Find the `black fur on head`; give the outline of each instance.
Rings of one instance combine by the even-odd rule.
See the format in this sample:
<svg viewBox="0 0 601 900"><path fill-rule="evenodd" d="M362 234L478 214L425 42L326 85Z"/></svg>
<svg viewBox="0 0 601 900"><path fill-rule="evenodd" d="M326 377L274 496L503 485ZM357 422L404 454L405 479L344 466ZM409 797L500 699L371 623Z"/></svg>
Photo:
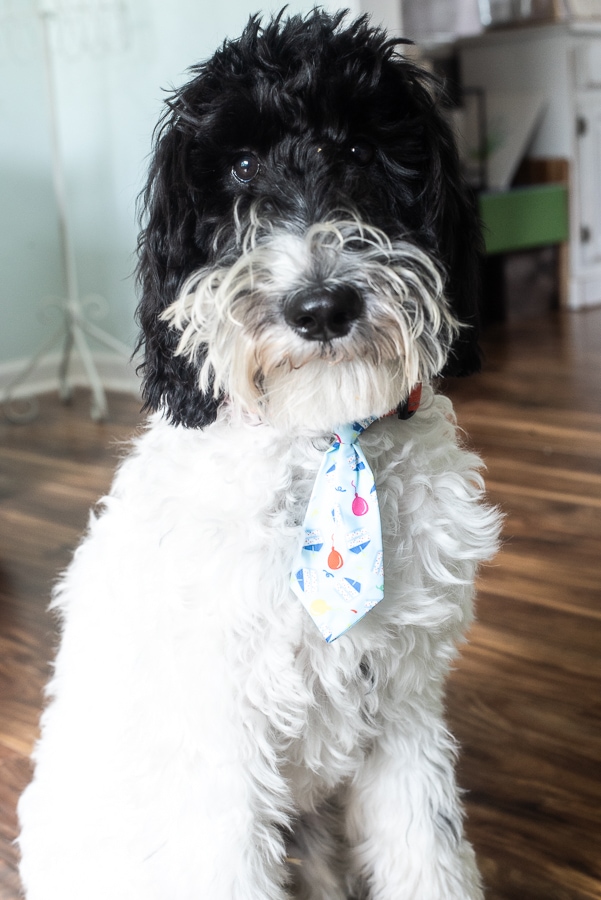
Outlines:
<svg viewBox="0 0 601 900"><path fill-rule="evenodd" d="M443 374L468 374L479 369L476 306L479 230L472 203L463 185L453 138L440 107L440 90L430 77L396 52L399 42L371 25L365 16L347 24L345 14L330 15L318 9L304 17L279 15L264 25L255 15L238 40L227 40L211 59L192 68L192 79L168 98L165 113L156 130L154 152L143 200L138 273L141 292L138 316L142 331L138 347L143 349L144 396L146 409L163 409L173 422L199 428L214 420L220 400L198 389L196 366L175 353L179 337L160 317L192 272L222 257L233 244L236 217L244 216L258 199L270 219L301 229L332 214L333 208L354 209L362 220L394 237L403 237L440 261L453 314L464 326L452 347ZM261 161L259 175L246 183L233 176L232 166L249 150Z"/></svg>

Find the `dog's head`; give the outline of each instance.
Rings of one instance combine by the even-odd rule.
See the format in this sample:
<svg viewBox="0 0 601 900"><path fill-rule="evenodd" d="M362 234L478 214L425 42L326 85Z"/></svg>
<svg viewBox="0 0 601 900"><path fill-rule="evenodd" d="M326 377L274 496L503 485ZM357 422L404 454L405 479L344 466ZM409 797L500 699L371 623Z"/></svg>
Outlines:
<svg viewBox="0 0 601 900"><path fill-rule="evenodd" d="M284 422L300 416L319 427L383 412L404 400L414 383L442 374L468 374L478 368L476 297L479 239L476 215L462 183L452 134L440 110L436 87L428 76L397 53L397 44L363 17L347 25L344 16L315 11L305 17L277 18L264 25L254 16L239 39L226 42L209 61L192 69L193 79L170 97L158 130L145 194L138 275L142 290L138 314L142 330L144 394L148 409L162 409L172 422L199 428L211 422L224 401Z"/></svg>

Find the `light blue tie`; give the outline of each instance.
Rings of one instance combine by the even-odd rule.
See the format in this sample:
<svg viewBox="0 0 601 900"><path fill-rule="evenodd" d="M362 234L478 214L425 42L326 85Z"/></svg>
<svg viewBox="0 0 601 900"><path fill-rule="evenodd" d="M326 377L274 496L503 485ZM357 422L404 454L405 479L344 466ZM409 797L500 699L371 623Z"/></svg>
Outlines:
<svg viewBox="0 0 601 900"><path fill-rule="evenodd" d="M291 586L315 622L327 642L331 642L345 632L383 599L383 555L380 517L373 473L357 440L360 434L377 419L373 417L338 429L335 442L325 454L314 485L304 523L304 543L294 564Z"/></svg>

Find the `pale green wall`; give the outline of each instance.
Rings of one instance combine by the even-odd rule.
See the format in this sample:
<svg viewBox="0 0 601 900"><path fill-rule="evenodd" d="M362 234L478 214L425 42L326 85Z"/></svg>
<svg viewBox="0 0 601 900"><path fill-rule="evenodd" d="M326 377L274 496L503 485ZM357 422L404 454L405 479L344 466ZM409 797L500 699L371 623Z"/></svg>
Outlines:
<svg viewBox="0 0 601 900"><path fill-rule="evenodd" d="M33 349L43 334L42 326L34 318L40 296L62 292L62 277L56 228L56 216L49 165L50 149L44 107L45 100L40 46L35 29L13 25L17 41L10 41L10 29L2 22L4 37L0 65L0 361L19 356Z"/></svg>
<svg viewBox="0 0 601 900"><path fill-rule="evenodd" d="M161 89L178 85L184 80L186 67L211 54L225 36L236 36L258 4L252 0L122 0L127 13L126 46L109 52L95 52L93 45L81 52L82 32L62 29L57 35L56 72L60 111L60 129L81 294L99 293L109 301L109 316L101 323L109 332L132 346L135 338L133 269L136 240L135 199L143 183L152 130L158 117L164 95ZM64 293L52 181L47 102L44 77L41 31L33 0L20 0L10 21L0 20L0 365L25 357L34 351L51 327L38 321L41 298ZM289 11L309 10L314 3L292 0ZM63 0L61 7L76 6L75 0ZM100 7L100 0L87 0L88 7ZM279 2L262 9L279 9ZM322 6L337 8L335 0ZM344 6L359 8L357 0Z"/></svg>

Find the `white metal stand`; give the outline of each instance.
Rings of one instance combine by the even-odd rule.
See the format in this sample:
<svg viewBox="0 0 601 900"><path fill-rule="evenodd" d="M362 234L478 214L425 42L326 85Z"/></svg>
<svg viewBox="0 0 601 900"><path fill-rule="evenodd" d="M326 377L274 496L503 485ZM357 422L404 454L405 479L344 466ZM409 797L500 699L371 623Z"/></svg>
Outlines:
<svg viewBox="0 0 601 900"><path fill-rule="evenodd" d="M62 341L62 354L58 369L60 398L66 403L71 397L73 387L68 376L74 348L80 356L91 392L91 417L95 420L103 420L108 412L106 394L88 343L88 337L114 351L129 360L132 354L129 347L87 319L85 305L79 294L75 256L69 221L64 172L60 144L56 82L52 54L51 22L55 13L42 5L38 11L42 28L44 60L49 109L53 183L58 212L60 244L67 295L55 303L62 315L61 325L40 347L23 368L9 383L0 399L8 419L15 422L32 421L38 415L38 404L35 397L14 398L15 393L53 348Z"/></svg>

